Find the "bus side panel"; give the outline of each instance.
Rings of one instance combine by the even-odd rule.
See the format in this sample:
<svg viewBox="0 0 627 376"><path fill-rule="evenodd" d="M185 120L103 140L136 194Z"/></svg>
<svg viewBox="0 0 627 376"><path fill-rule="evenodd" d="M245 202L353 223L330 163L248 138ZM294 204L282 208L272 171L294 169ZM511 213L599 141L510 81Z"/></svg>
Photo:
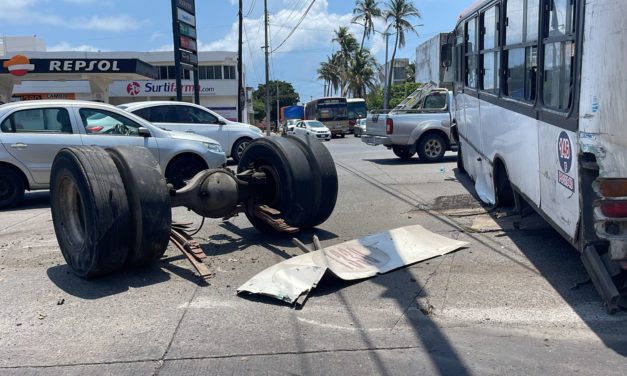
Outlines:
<svg viewBox="0 0 627 376"><path fill-rule="evenodd" d="M509 180L538 207L540 202L540 180L539 176L540 156L537 143L538 137L538 122L533 118L508 110L485 101L481 101L481 118L484 141L483 142L485 152L494 165L497 157L502 160L506 168ZM489 179L493 180L494 173L490 171Z"/></svg>
<svg viewBox="0 0 627 376"><path fill-rule="evenodd" d="M627 119L627 70L624 65L627 60L627 2L608 0L587 0L585 7L584 39L581 82L580 109L580 140L582 151L595 154L600 170L599 177L627 177L627 132L625 126Z"/></svg>
<svg viewBox="0 0 627 376"><path fill-rule="evenodd" d="M461 121L458 119L459 132L462 138L462 145L465 169L475 182L475 189L480 199L484 202L490 204L495 204L494 188L490 176L491 168L489 162L483 157L482 153L484 149L482 130L482 126L480 114L479 101L477 98L463 94L458 94L458 105L463 106L460 111Z"/></svg>
<svg viewBox="0 0 627 376"><path fill-rule="evenodd" d="M565 130L539 121L539 130L538 139L540 158L540 169L539 173L541 190L542 200L539 206L542 211L563 231L574 240L576 234L580 213L578 163L577 133Z"/></svg>

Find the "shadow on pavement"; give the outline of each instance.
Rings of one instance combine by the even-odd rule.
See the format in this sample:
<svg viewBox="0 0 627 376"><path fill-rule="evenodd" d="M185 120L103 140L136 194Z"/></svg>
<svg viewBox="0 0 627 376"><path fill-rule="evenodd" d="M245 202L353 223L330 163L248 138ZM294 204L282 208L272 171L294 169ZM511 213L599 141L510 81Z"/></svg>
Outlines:
<svg viewBox="0 0 627 376"><path fill-rule="evenodd" d="M24 196L23 201L17 206L12 208L0 210L0 213L4 211L16 211L36 209L49 208L50 206L50 196L49 191L45 190L46 191L40 191L26 192Z"/></svg>
<svg viewBox="0 0 627 376"><path fill-rule="evenodd" d="M47 270L47 274L51 281L58 287L70 295L84 299L97 299L122 293L127 291L131 288L139 288L169 281L170 275L161 269L162 265L168 270L167 264L155 263L142 268L126 269L118 273L102 277L90 279L84 279L74 275L68 265L64 264L52 267ZM197 276L194 280L198 280Z"/></svg>
<svg viewBox="0 0 627 376"><path fill-rule="evenodd" d="M254 227L242 228L238 227L227 221L220 224L221 227L235 235L235 236L226 233L210 235L205 243L200 246L206 254L210 256L222 255L245 249L251 246L261 246L281 257L287 259L293 256L281 249L286 247L293 248L292 238L296 237L304 243L308 244L312 243L312 238L314 234L318 236L321 241L337 238L337 235L328 231L316 228L299 232L295 234L275 235L259 233ZM218 244L212 244L212 241L221 243Z"/></svg>
<svg viewBox="0 0 627 376"><path fill-rule="evenodd" d="M397 165L420 164L433 164L442 163L455 162L457 157L455 156L445 156L441 161L435 162L425 162L416 157L414 157L408 160L404 160L396 157L392 157L383 159L363 159L363 161L370 162L380 165Z"/></svg>
<svg viewBox="0 0 627 376"><path fill-rule="evenodd" d="M511 230L504 230L504 235L508 237L533 265L537 270L589 328L602 340L604 344L622 356L627 357L627 327L623 326L617 329L616 320L627 317L627 312L619 312L614 317L605 313L602 300L592 284L580 258L580 253L543 219L538 213L533 213L522 216L516 214L500 218L490 215L501 228L515 228ZM473 183L467 174L455 170L455 175L460 183L477 199ZM494 245L487 242L482 243L496 252L500 252ZM536 228L539 221L545 225L540 229ZM536 246L539 242L544 244L542 248ZM526 231L525 227L536 229Z"/></svg>
<svg viewBox="0 0 627 376"><path fill-rule="evenodd" d="M514 215L521 230L507 231L506 234L546 280L580 318L603 342L607 346L622 356L627 357L627 326L617 326L615 321L627 318L627 312L623 311L611 316L605 312L601 298L590 281L586 271L581 260L579 252L547 223L545 230L524 231L526 223L533 221L545 221L535 212L526 216ZM495 218L496 223L505 226L510 218ZM545 245L540 248L533 246L540 241Z"/></svg>

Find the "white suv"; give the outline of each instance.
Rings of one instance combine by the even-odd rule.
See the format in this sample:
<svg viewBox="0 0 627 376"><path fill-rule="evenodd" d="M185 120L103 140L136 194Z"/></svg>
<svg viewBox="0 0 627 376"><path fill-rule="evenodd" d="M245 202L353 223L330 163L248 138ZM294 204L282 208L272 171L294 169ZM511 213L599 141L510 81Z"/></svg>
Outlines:
<svg viewBox="0 0 627 376"><path fill-rule="evenodd" d="M218 141L221 145L227 156L232 158L237 163L249 142L263 136L262 131L257 127L247 124L230 121L202 106L186 102L162 101L145 101L141 102L135 102L119 105L118 107L137 115L164 129L193 133L209 137Z"/></svg>
<svg viewBox="0 0 627 376"><path fill-rule="evenodd" d="M166 179L177 188L183 186L185 181L203 169L220 167L226 163L226 157L219 143L209 138L197 135L162 130L143 119L107 104L83 101L61 100L16 102L0 105L0 208L14 206L20 202L26 190L49 189L51 166L55 156L64 146L93 145L107 147L122 145L136 145L148 148L159 162Z"/></svg>

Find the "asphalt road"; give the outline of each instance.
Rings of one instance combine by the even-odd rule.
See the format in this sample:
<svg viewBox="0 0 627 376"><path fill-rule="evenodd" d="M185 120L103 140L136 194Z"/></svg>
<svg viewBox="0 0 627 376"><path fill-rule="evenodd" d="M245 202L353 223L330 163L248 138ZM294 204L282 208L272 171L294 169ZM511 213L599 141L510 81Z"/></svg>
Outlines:
<svg viewBox="0 0 627 376"><path fill-rule="evenodd" d="M471 243L465 249L364 281L346 282L327 275L301 310L268 298L236 295L236 288L262 269L302 252L287 239L265 236L257 232L242 215L225 222L210 219L196 236L209 256L207 264L215 274L208 284L202 283L177 251L171 247L157 265L88 281L73 276L61 256L53 233L47 192L30 193L24 206L0 213L0 375L171 375L244 375L406 375L429 374L456 375L562 375L583 374L624 375L627 367L627 312L608 317L592 284L585 283L587 276L575 250L537 216L495 218L473 198L471 181L456 172L454 153L438 164L423 164L417 159L404 163L383 147L368 147L352 136L324 143L334 155L340 182L339 200L331 218L314 231L298 235L307 244L315 232L325 246L398 227L419 224L436 233ZM174 218L199 223L198 216L178 208Z"/></svg>

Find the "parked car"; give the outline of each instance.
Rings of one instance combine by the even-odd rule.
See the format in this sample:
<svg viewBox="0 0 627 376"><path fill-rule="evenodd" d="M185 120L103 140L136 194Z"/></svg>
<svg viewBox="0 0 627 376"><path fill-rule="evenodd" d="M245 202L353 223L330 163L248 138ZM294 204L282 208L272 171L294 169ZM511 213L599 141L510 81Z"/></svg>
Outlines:
<svg viewBox="0 0 627 376"><path fill-rule="evenodd" d="M354 136L356 137L360 137L364 134L366 134L366 118L359 118L361 119L357 119L355 127L353 128Z"/></svg>
<svg viewBox="0 0 627 376"><path fill-rule="evenodd" d="M227 156L238 162L246 146L252 140L263 136L262 130L255 126L231 121L204 107L192 103L167 101L144 101L124 104L117 107L137 115L164 129L194 133L212 138L220 143Z"/></svg>
<svg viewBox="0 0 627 376"><path fill-rule="evenodd" d="M50 171L53 160L58 151L67 146L94 145L106 147L122 145L136 145L148 148L159 162L163 173L168 181L176 188L183 186L185 181L203 169L219 167L226 163L226 157L218 142L203 136L160 129L139 117L107 104L83 101L55 100L17 102L0 105L0 208L14 206L20 202L26 190L49 189Z"/></svg>
<svg viewBox="0 0 627 376"><path fill-rule="evenodd" d="M331 139L331 131L324 124L319 121L315 120L299 120L290 133L289 131L288 134L308 134L315 137L319 139L327 140L327 141Z"/></svg>
<svg viewBox="0 0 627 376"><path fill-rule="evenodd" d="M383 145L392 151L398 157L405 160L411 159L417 152L423 162L437 162L443 159L444 155L447 150L457 151L457 145L451 133L451 125L453 121L454 104L453 93L445 88L438 88L432 83L423 85L387 114L374 112L367 115L367 132L361 136L361 141L369 145Z"/></svg>

